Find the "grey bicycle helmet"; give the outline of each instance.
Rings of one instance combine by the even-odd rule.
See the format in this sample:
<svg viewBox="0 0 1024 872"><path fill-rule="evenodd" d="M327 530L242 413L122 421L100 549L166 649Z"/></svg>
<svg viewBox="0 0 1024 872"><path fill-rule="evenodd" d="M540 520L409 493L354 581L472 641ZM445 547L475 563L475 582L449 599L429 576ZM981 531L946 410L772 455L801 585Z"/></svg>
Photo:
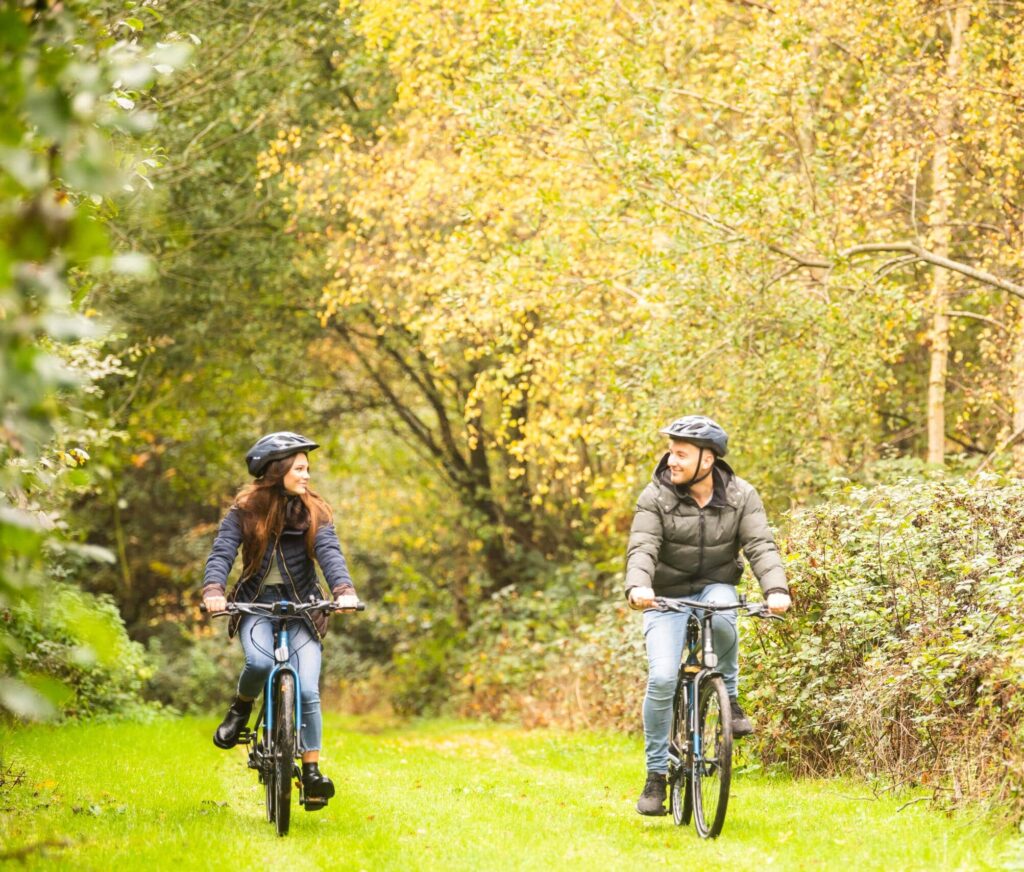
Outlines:
<svg viewBox="0 0 1024 872"><path fill-rule="evenodd" d="M271 462L303 452L308 452L318 448L319 444L293 432L283 431L269 434L258 440L247 453L246 462L249 473L255 478L261 477L267 467Z"/></svg>
<svg viewBox="0 0 1024 872"><path fill-rule="evenodd" d="M727 454L728 438L727 434L715 421L708 417L699 415L689 415L677 419L659 432L674 439L691 443L700 447L705 447L713 451L717 457L723 457Z"/></svg>

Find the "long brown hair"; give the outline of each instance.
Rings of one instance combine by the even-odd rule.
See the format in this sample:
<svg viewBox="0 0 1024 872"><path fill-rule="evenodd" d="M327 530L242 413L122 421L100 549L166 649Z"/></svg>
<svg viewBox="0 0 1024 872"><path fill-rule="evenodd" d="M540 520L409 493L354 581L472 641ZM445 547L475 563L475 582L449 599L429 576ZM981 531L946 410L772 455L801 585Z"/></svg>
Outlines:
<svg viewBox="0 0 1024 872"><path fill-rule="evenodd" d="M237 495L233 504L240 512L243 538L243 578L247 578L259 570L268 545L272 538L276 541L286 526L297 529L305 529L306 552L312 559L317 531L322 525L334 521L330 507L318 494L307 488L305 493L297 495L289 494L283 486L283 480L298 455L292 455L270 463L261 478L246 486Z"/></svg>

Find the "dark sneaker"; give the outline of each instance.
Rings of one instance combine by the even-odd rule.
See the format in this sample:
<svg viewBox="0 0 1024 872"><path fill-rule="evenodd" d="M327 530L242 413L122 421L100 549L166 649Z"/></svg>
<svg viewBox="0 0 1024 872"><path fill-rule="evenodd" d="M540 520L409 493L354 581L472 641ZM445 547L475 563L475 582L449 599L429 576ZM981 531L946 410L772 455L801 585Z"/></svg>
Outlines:
<svg viewBox="0 0 1024 872"><path fill-rule="evenodd" d="M224 720L218 727L213 737L213 741L216 746L223 749L233 748L238 742L239 736L246 726L253 707L253 700L244 701L236 697L229 708Z"/></svg>
<svg viewBox="0 0 1024 872"><path fill-rule="evenodd" d="M735 697L730 697L730 702L732 729L733 737L738 738L748 736L754 733L754 728L748 717L746 716Z"/></svg>
<svg viewBox="0 0 1024 872"><path fill-rule="evenodd" d="M303 782L303 792L305 808L308 812L318 810L327 805L327 801L335 795L335 788L331 780L320 772L316 763L304 763L302 776Z"/></svg>
<svg viewBox="0 0 1024 872"><path fill-rule="evenodd" d="M641 815L659 816L667 813L664 807L667 791L667 779L665 774L661 773L649 772L643 791L636 805L636 809Z"/></svg>

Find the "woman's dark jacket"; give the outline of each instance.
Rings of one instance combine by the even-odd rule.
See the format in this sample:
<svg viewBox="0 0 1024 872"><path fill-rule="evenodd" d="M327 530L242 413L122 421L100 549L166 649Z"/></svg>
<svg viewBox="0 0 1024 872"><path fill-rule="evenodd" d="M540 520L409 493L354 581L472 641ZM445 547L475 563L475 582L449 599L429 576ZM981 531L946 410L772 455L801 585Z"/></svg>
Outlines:
<svg viewBox="0 0 1024 872"><path fill-rule="evenodd" d="M275 559L289 593L295 602L306 602L311 595L321 599L323 592L318 582L315 564L306 551L305 531L286 527L276 541L269 542L258 571L240 579L232 591L232 600L251 602L259 595L263 581L271 567L270 560ZM219 588L221 592L226 590L228 576L243 540L240 510L233 506L222 521L205 566L203 590L204 597ZM314 544L315 561L319 564L334 597L354 587L333 524L327 523L318 528Z"/></svg>
<svg viewBox="0 0 1024 872"><path fill-rule="evenodd" d="M671 482L666 453L657 466L652 479L640 495L633 521L627 549L626 595L632 587L651 587L658 596L680 597L693 596L705 586L714 583L737 584L743 572L742 552L747 558L764 594L775 591L788 592L784 568L762 502L754 487L734 474L729 465L719 458L713 468L713 497L705 507L700 507L686 488L677 487Z"/></svg>

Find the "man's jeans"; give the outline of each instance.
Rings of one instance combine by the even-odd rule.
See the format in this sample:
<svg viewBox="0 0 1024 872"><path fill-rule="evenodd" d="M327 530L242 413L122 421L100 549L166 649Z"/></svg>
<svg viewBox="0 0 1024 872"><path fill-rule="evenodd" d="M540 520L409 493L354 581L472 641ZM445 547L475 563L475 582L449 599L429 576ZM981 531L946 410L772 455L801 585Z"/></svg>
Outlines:
<svg viewBox="0 0 1024 872"><path fill-rule="evenodd" d="M648 684L643 706L646 761L648 772L666 773L668 769L668 748L672 709L688 616L692 610L679 612L648 609L643 612L643 627L649 666ZM737 696L738 674L738 637L736 612L731 612L713 617L713 646L718 658L718 669L722 674L730 697ZM702 602L724 604L735 603L738 598L735 586L719 583L707 585L697 594L685 598Z"/></svg>
<svg viewBox="0 0 1024 872"><path fill-rule="evenodd" d="M322 646L303 620L290 620L288 624L289 634L290 664L298 673L301 692L301 712L302 722L300 735L302 751L320 750L322 738L322 720L319 691ZM268 619L245 614L240 621L238 634L245 656L245 666L238 681L238 694L256 699L264 689L266 679L274 665L272 625ZM258 600L271 602L280 597L263 595Z"/></svg>

